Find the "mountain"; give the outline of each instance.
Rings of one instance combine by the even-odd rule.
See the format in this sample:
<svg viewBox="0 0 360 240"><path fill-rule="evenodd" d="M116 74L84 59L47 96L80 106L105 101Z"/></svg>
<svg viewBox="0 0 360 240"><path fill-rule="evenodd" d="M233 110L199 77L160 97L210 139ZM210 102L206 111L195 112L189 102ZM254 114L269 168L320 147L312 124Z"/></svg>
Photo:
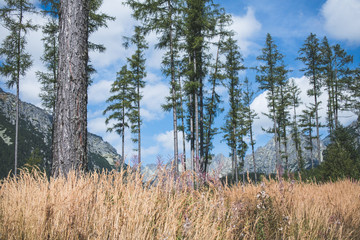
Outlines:
<svg viewBox="0 0 360 240"><path fill-rule="evenodd" d="M255 151L255 155L257 170L258 173L275 173L276 162L275 161L275 148L274 139L270 139L265 146L260 147ZM223 177L231 173L232 164L231 162L231 158L227 157L222 154L217 154L213 159L209 167L209 173L215 173L218 177ZM305 141L306 140L302 139L302 154L305 164L305 168L307 169L311 168L311 160L313 160L315 166L319 164L319 162L316 158L317 154L316 140L314 138L314 148L312 153L308 150L305 149ZM289 157L288 162L290 172L291 171L297 171L298 169L296 150L294 142L292 139L288 139L288 153ZM141 171L144 176L144 181L151 180L155 175L158 168L156 164L149 164L141 168ZM250 154L245 157L244 171L254 172L253 167L252 155ZM186 161L187 169L192 169L190 159ZM321 151L325 150L325 145L321 141ZM167 169L171 169L171 162L166 164ZM181 172L183 168L181 163L179 163L179 168ZM285 160L283 160L283 167L285 164Z"/></svg>
<svg viewBox="0 0 360 240"><path fill-rule="evenodd" d="M20 101L19 137L18 167L20 167L24 165L33 153L39 153L41 159L45 168L49 170L51 165L51 136L52 116L44 110L28 103ZM15 121L15 104L16 100L15 95L5 92L0 88L0 178L7 176L8 172L13 169L14 155ZM114 148L100 137L88 132L88 150L89 170L100 169L106 169L110 170L114 168L114 163L120 159L120 156Z"/></svg>
<svg viewBox="0 0 360 240"><path fill-rule="evenodd" d="M276 168L275 153L275 144L274 137L268 141L266 145L257 148L255 152L256 166L258 173L274 173ZM221 177L231 173L231 157L226 157L222 154L218 154L211 163L209 168L210 172L213 171L217 172ZM312 155L310 151L305 149L305 142L303 138L302 143L302 154L305 164L306 169L310 168L313 159L315 166L319 164L317 157L317 148L315 139L314 141L314 147ZM294 141L292 139L288 139L287 143L288 149L288 163L290 171L297 171L298 167L296 150ZM254 172L253 164L252 155L250 154L245 156L244 171ZM321 142L321 150L322 152L325 148L324 144ZM283 158L282 162L283 168L285 165L285 161ZM322 160L320 158L320 163Z"/></svg>

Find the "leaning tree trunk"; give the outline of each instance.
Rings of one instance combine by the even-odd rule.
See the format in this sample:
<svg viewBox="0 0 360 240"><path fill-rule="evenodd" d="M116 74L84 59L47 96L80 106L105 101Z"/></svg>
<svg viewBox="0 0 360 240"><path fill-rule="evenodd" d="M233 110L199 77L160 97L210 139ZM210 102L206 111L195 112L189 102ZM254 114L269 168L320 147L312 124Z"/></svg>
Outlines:
<svg viewBox="0 0 360 240"><path fill-rule="evenodd" d="M60 4L59 33L59 63L57 100L55 110L53 152L53 162L52 173L55 178L61 175L66 176L71 169L78 171L87 169L87 77L88 47L88 12L86 0L61 0Z"/></svg>

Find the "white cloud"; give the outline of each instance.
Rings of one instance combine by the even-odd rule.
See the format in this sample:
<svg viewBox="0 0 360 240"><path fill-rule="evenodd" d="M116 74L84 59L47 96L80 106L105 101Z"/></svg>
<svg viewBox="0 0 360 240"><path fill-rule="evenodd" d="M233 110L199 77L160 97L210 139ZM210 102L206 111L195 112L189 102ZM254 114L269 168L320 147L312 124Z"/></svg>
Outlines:
<svg viewBox="0 0 360 240"><path fill-rule="evenodd" d="M253 130L256 139L264 136L264 131L262 131L262 128L267 129L271 128L273 125L273 121L262 113L268 113L267 100L266 98L267 90L256 97L252 103L251 108L258 114L258 119L254 120ZM301 113L302 115L302 110L306 109L306 106L310 106L310 103L314 103L314 98L307 95L307 90L312 88L310 87L309 80L307 77L304 76L299 78L293 78L296 85L301 89L300 97L302 104L296 109L298 118ZM323 93L321 95L318 99L321 103L319 111L319 119L322 124L326 124L327 108L327 104L328 96L325 90L322 90ZM339 115L339 120L342 124L346 125L354 121L356 116L353 113L341 111ZM290 112L292 118L293 114L292 108Z"/></svg>
<svg viewBox="0 0 360 240"><path fill-rule="evenodd" d="M91 132L97 134L102 135L106 132L107 128L106 124L105 123L106 118L104 117L97 117L99 118L90 119L88 122L88 128L89 132Z"/></svg>
<svg viewBox="0 0 360 240"><path fill-rule="evenodd" d="M233 15L233 23L231 27L231 28L235 33L235 37L242 51L242 52L245 56L249 54L251 50L249 49L254 46L254 44L250 39L256 35L261 29L261 24L256 18L254 9L248 6L246 15L242 16Z"/></svg>
<svg viewBox="0 0 360 240"><path fill-rule="evenodd" d="M110 91L113 81L101 80L95 83L90 86L88 91L89 99L89 104L97 104L105 102L110 96Z"/></svg>
<svg viewBox="0 0 360 240"><path fill-rule="evenodd" d="M156 143L159 144L159 145L161 149L169 154L174 150L174 132L175 131L172 130L161 133L157 135L155 135ZM179 153L183 151L182 150L183 137L181 132L179 132L178 135L178 145ZM189 149L190 147L189 142L186 141L186 149Z"/></svg>
<svg viewBox="0 0 360 240"><path fill-rule="evenodd" d="M92 52L90 53L90 57L95 66L102 68L114 64L118 63L121 59L123 62L127 56L127 50L124 49L123 45L123 36L131 36L133 31L133 27L135 24L135 22L131 16L132 10L127 6L122 3L125 1L113 0L105 0L102 5L99 12L105 13L111 16L116 17L116 21L108 21L108 28L101 28L90 36L90 41L102 44L106 47L106 51L104 53Z"/></svg>
<svg viewBox="0 0 360 240"><path fill-rule="evenodd" d="M360 17L360 0L327 0L325 4L322 7L321 12L325 20L325 30L332 36L338 39L347 40L351 42L355 42L360 43Z"/></svg>
<svg viewBox="0 0 360 240"><path fill-rule="evenodd" d="M147 121L148 121L156 119L160 119L164 117L164 113L161 107L161 105L165 103L166 98L169 94L169 87L165 84L160 82L156 84L150 84L146 85L143 91L143 98L141 102L143 108L142 112L142 116L146 122Z"/></svg>

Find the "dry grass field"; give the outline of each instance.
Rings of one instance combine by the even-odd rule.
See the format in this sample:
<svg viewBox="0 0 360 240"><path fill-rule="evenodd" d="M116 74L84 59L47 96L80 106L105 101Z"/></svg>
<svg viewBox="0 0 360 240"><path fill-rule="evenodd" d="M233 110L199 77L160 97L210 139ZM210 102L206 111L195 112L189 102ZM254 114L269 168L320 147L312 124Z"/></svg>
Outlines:
<svg viewBox="0 0 360 240"><path fill-rule="evenodd" d="M198 185L194 185L194 176L190 173L185 173L176 180L165 172L152 184L143 182L138 173L113 172L105 174L95 173L81 175L69 174L67 178L49 179L39 172L31 173L24 171L15 179L10 177L0 182L0 239L204 239L208 240L215 239L360 239L360 183L348 180L324 184L291 182L265 181L258 185L249 184L245 186L239 185L228 187L217 181L199 185L200 180L196 180Z"/></svg>

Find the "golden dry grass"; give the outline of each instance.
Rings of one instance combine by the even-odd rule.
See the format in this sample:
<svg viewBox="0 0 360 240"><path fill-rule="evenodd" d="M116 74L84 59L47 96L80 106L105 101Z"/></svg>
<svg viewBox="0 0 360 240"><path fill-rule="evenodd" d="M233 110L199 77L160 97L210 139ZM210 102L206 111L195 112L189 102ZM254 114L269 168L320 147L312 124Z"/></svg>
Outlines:
<svg viewBox="0 0 360 240"><path fill-rule="evenodd" d="M143 183L139 175L135 173L128 174L113 172L105 174L96 173L81 175L69 174L67 178L48 179L39 172L31 173L24 171L15 179L10 177L0 182L0 239L204 239L208 240L213 239L360 239L360 183L347 180L325 184L266 181L259 185L254 185L225 187L217 182L194 187L191 173L185 173L175 181L165 173L152 185Z"/></svg>

